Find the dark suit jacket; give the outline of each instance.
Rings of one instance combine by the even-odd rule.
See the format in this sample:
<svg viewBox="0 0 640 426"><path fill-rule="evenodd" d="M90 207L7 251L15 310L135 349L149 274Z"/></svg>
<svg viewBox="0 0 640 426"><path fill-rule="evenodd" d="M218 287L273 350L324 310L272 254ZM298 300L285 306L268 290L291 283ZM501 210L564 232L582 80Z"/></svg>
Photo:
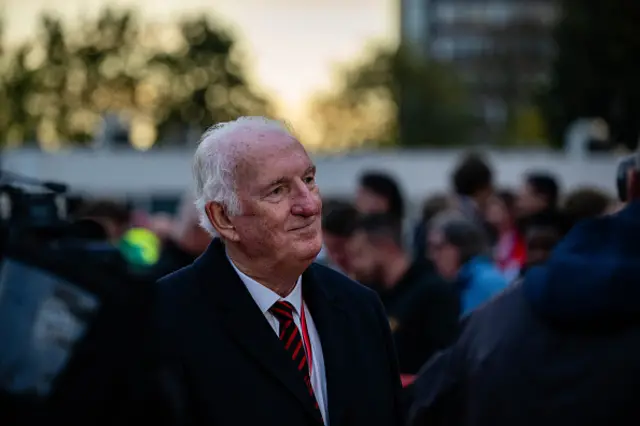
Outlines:
<svg viewBox="0 0 640 426"><path fill-rule="evenodd" d="M255 425L294 426L313 425L313 405L302 379L293 366L280 341L226 258L223 245L217 238L204 254L191 265L159 280L150 335L152 341L145 369L147 379L142 380L146 388L139 391L137 408L142 410L145 423L172 425ZM329 420L331 426L399 426L403 424L399 375L388 323L381 303L372 291L325 267L314 264L302 275L303 295L319 333L324 357L327 385Z"/></svg>
<svg viewBox="0 0 640 426"><path fill-rule="evenodd" d="M430 262L423 260L416 260L410 268L392 289L381 292L380 296L388 316L392 328L395 347L397 351L400 373L414 375L436 352L452 344L457 336L460 307L459 294L454 285L445 281L438 276Z"/></svg>

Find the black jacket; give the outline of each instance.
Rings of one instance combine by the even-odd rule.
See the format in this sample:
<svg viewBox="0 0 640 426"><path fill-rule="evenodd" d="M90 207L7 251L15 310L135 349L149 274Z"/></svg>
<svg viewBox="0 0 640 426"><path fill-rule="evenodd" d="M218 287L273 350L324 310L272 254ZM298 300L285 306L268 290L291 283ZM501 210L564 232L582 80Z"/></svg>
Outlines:
<svg viewBox="0 0 640 426"><path fill-rule="evenodd" d="M140 382L146 383L133 402L141 416L136 419L153 425L255 425L300 426L313 424L313 406L305 386L269 324L226 258L222 243L216 239L195 263L159 281L154 306L149 356ZM399 375L389 328L381 303L372 291L325 267L313 264L302 276L303 296L319 332L325 364L330 426L390 426L403 424Z"/></svg>
<svg viewBox="0 0 640 426"><path fill-rule="evenodd" d="M456 337L460 310L459 294L454 284L445 281L439 277L430 263L425 260L416 260L401 279L392 289L380 292L381 299L388 315L398 356L400 372L404 374L416 374L420 368L433 354L451 344Z"/></svg>
<svg viewBox="0 0 640 426"><path fill-rule="evenodd" d="M520 425L634 425L638 423L638 381L640 377L640 216L640 204L633 203L617 215L590 220L579 225L560 243L546 264L531 268L522 282L516 284L470 317L460 339L453 347L436 357L425 367L415 385L416 401L411 411L411 425Z"/></svg>

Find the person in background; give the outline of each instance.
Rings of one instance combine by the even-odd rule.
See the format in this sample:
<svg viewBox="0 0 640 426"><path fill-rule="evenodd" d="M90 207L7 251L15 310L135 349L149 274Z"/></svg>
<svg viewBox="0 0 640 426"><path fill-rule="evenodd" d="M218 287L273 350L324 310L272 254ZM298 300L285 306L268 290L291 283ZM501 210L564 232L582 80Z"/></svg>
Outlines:
<svg viewBox="0 0 640 426"><path fill-rule="evenodd" d="M354 278L376 289L386 310L393 335L399 363L399 369L402 374L416 374L419 369L434 353L450 344L456 336L459 313L459 296L454 286L440 278L429 261L425 259L414 259L402 246L401 235L394 218L383 214L364 215L359 221L349 244L349 255Z"/></svg>
<svg viewBox="0 0 640 426"><path fill-rule="evenodd" d="M489 244L495 243L495 236L492 227L488 225L485 219L485 211L490 200L493 194L493 172L487 161L481 155L474 153L470 153L463 157L453 172L452 177L452 184L455 195L455 204L457 209L465 216L477 224L487 233Z"/></svg>
<svg viewBox="0 0 640 426"><path fill-rule="evenodd" d="M144 228L149 229L150 223L152 216L147 210L138 208L131 209L130 219L131 227L136 228Z"/></svg>
<svg viewBox="0 0 640 426"><path fill-rule="evenodd" d="M627 171L628 205L615 215L605 215L585 220L575 226L558 245L545 264L531 269L521 282L515 284L470 317L460 338L451 348L432 359L421 372L415 384L416 398L409 421L410 426L513 426L566 425L599 426L603 425L634 426L638 424L638 378L640 374L640 220L640 174L638 169Z"/></svg>
<svg viewBox="0 0 640 426"><path fill-rule="evenodd" d="M204 229L200 226L198 213L195 204L195 197L189 192L183 196L179 206L176 218L172 223L171 232L164 238L159 260L157 262L154 267L154 274L159 278L191 264L194 260L204 252L211 241L211 235Z"/></svg>
<svg viewBox="0 0 640 426"><path fill-rule="evenodd" d="M171 239L174 232L175 224L175 220L172 216L164 212L160 212L162 213L157 213L151 216L149 219L146 227L157 235L162 241L166 241Z"/></svg>
<svg viewBox="0 0 640 426"><path fill-rule="evenodd" d="M328 266L333 267L349 276L351 270L349 258L347 254L347 244L354 231L358 217L358 213L354 207L348 203L334 203L323 216L322 222L324 250Z"/></svg>
<svg viewBox="0 0 640 426"><path fill-rule="evenodd" d="M384 172L376 171L367 171L361 175L358 186L355 198L355 207L358 212L363 214L382 213L387 214L400 224L402 224L405 214L404 200L399 186L396 180L390 175Z"/></svg>
<svg viewBox="0 0 640 426"><path fill-rule="evenodd" d="M433 218L438 214L444 211L454 208L454 204L450 196L444 193L442 194L435 194L428 198L423 205L421 222L416 227L414 231L414 238L413 242L414 254L416 258L422 259L427 256L427 247L426 243L428 231L428 225Z"/></svg>
<svg viewBox="0 0 640 426"><path fill-rule="evenodd" d="M560 189L556 178L547 172L531 172L525 176L516 196L516 213L518 230L525 238L527 249L527 257L526 264L522 269L520 275L522 276L530 266L543 263L547 258L555 246L567 231L568 225L559 208Z"/></svg>
<svg viewBox="0 0 640 426"><path fill-rule="evenodd" d="M443 278L455 282L460 292L461 316L465 316L506 288L508 283L500 271L492 261L486 233L479 225L457 211L448 211L439 214L432 222L429 230L428 241L428 252L435 265L437 270Z"/></svg>
<svg viewBox="0 0 640 426"><path fill-rule="evenodd" d="M519 274L526 261L526 255L527 251L525 238L519 231L516 225L515 206L515 196L509 191L500 191L492 199L489 203L486 213L487 222L495 228L497 235L497 242L494 248L494 259L498 267L503 273L508 282L513 281Z"/></svg>
<svg viewBox="0 0 640 426"><path fill-rule="evenodd" d="M596 188L585 187L576 189L567 194L561 208L564 218L567 220L569 228L573 226L586 219L600 216L607 213L611 208L614 203L612 199L604 192Z"/></svg>
<svg viewBox="0 0 640 426"><path fill-rule="evenodd" d="M411 248L413 241L414 224L407 222L405 201L399 184L395 178L387 172L370 170L365 172L360 176L358 186L356 193L354 206L360 214L372 214L381 213L386 214L397 222L402 231L403 239L403 247Z"/></svg>
<svg viewBox="0 0 640 426"><path fill-rule="evenodd" d="M529 218L525 234L526 254L526 258L525 263L520 271L519 277L522 277L530 267L542 264L547 261L553 250L557 244L564 236L567 230L567 222L560 214L541 214L535 215Z"/></svg>
<svg viewBox="0 0 640 426"><path fill-rule="evenodd" d="M428 198L425 202L423 206L422 213L422 222L427 224L440 213L450 210L454 208L454 202L448 194L442 193L440 194L435 194Z"/></svg>
<svg viewBox="0 0 640 426"><path fill-rule="evenodd" d="M89 221L97 223L101 227L104 232L104 238L116 245L131 226L131 210L127 205L110 200L95 200L88 201L78 208L75 217L75 221Z"/></svg>
<svg viewBox="0 0 640 426"><path fill-rule="evenodd" d="M515 210L524 232L530 220L534 221L541 216L557 216L560 191L557 179L549 173L541 172L531 172L525 176L516 196Z"/></svg>

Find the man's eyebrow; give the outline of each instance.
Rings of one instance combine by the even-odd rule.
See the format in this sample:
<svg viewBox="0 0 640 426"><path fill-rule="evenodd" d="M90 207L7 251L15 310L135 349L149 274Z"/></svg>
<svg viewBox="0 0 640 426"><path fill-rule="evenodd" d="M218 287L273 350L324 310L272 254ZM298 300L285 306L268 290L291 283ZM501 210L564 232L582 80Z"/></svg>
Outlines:
<svg viewBox="0 0 640 426"><path fill-rule="evenodd" d="M287 179L283 176L280 177L275 179L268 183L267 187L271 187L285 183Z"/></svg>
<svg viewBox="0 0 640 426"><path fill-rule="evenodd" d="M269 182L266 186L267 187L271 187L279 185L284 183L288 180L285 176L281 176ZM315 165L311 165L305 170L304 175L310 174L316 172L316 167Z"/></svg>

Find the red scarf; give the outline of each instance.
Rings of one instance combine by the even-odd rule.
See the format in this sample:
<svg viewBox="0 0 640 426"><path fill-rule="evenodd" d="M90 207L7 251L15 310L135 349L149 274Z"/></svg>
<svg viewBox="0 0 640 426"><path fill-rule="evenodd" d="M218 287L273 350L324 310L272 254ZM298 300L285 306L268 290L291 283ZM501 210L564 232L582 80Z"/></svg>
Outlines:
<svg viewBox="0 0 640 426"><path fill-rule="evenodd" d="M519 270L524 265L526 258L526 245L523 237L516 230L512 230L502 234L499 239L496 249L495 257L498 267L503 271L511 270L515 269Z"/></svg>

